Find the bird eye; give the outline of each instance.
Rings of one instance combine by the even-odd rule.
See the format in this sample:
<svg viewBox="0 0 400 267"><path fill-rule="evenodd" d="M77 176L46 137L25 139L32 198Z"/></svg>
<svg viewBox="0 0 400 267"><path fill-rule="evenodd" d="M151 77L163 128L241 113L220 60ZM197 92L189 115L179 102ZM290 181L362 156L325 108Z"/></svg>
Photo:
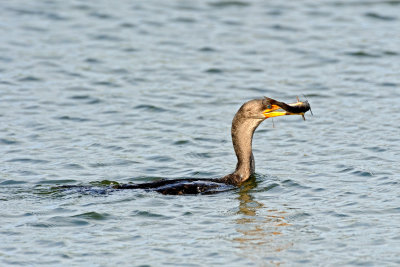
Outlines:
<svg viewBox="0 0 400 267"><path fill-rule="evenodd" d="M271 107L272 107L270 103L267 99L263 99L263 103L265 107L266 106L267 109L271 109Z"/></svg>

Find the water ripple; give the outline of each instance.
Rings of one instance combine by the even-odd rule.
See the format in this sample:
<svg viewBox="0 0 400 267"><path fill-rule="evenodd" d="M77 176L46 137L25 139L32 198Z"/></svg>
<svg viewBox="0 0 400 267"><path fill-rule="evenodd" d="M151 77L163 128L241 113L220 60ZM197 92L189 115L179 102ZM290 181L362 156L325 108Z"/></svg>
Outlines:
<svg viewBox="0 0 400 267"><path fill-rule="evenodd" d="M90 212L86 212L84 213L72 216L72 218L81 218L87 220L93 220L98 221L107 220L110 216L111 215L106 213Z"/></svg>

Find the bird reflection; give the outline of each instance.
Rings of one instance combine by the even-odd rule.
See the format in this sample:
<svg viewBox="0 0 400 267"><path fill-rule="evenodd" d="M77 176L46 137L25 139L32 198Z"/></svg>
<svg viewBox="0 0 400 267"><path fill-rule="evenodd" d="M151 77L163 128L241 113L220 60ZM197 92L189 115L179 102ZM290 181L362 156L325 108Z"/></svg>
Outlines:
<svg viewBox="0 0 400 267"><path fill-rule="evenodd" d="M288 239L282 232L283 228L290 226L285 219L285 212L274 209L269 209L261 202L254 200L251 190L257 186L257 180L253 177L240 188L238 199L239 201L239 207L238 214L240 218L236 220L237 226L237 232L241 234L241 236L233 239L238 243L238 247L243 251L243 256L257 262L261 261L268 265L279 265L283 262L278 262L279 257L275 254L292 247L292 243Z"/></svg>

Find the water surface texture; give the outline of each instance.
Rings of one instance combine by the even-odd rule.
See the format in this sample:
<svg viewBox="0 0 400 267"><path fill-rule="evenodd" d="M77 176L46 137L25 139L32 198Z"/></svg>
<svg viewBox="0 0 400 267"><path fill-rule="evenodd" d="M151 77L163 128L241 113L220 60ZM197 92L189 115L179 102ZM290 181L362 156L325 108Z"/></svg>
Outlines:
<svg viewBox="0 0 400 267"><path fill-rule="evenodd" d="M353 266L394 266L400 264L400 145L400 1L342 0L311 1L233 1L219 0L197 1L157 0L135 1L28 1L14 0L0 2L0 265L5 266L285 266ZM256 162L256 177L240 188L213 195L169 196L137 190L113 191L106 188L111 183L149 182L162 178L218 178L234 170L236 159L230 142L230 126L233 115L243 102L266 95L289 103L306 94L315 113L304 122L300 116L283 117L265 121L255 134L253 143ZM93 185L93 190L56 190L59 185Z"/></svg>

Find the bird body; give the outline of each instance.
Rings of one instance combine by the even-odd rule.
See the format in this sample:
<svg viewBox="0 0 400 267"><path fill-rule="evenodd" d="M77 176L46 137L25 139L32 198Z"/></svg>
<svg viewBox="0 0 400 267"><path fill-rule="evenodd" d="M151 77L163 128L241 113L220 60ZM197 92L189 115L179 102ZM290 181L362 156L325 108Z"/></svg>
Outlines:
<svg viewBox="0 0 400 267"><path fill-rule="evenodd" d="M243 104L239 109L233 118L231 132L233 148L237 157L237 164L234 172L221 178L213 179L185 179L163 180L153 182L136 184L117 184L110 186L114 189L143 189L149 191L155 191L164 194L178 195L185 194L209 194L227 190L239 186L244 182L250 178L255 171L255 162L252 150L252 145L253 135L256 129L265 119L273 117L288 115L302 115L304 119L304 113L311 109L308 101L288 104L266 97L264 98L251 100ZM60 188L75 188L80 186L63 186Z"/></svg>
<svg viewBox="0 0 400 267"><path fill-rule="evenodd" d="M251 100L243 104L236 113L232 121L231 133L233 146L237 159L236 167L234 172L218 179L186 179L164 180L151 183L119 185L114 187L118 189L144 189L156 191L165 194L185 194L214 193L217 187L222 185L239 186L248 179L251 175L255 173L255 162L252 150L252 145L253 135L258 126L267 118L288 115L302 115L310 109L308 102L299 102L292 104L288 104L266 97L264 98Z"/></svg>

